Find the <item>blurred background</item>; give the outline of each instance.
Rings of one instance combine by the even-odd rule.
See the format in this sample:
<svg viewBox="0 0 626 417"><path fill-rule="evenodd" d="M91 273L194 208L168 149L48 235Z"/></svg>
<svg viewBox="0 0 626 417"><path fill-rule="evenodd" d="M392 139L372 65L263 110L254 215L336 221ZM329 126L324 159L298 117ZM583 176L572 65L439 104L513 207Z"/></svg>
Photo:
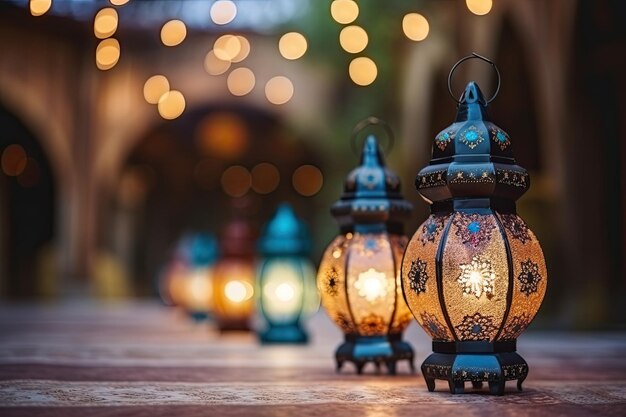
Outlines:
<svg viewBox="0 0 626 417"><path fill-rule="evenodd" d="M147 298L158 296L157 279L182 235L194 232L217 232L236 213L261 227L282 200L290 202L313 231L315 263L338 230L328 208L340 196L346 174L359 162L349 145L353 126L371 114L388 121L395 133L395 145L386 155L388 165L401 176L405 196L416 207L406 229L410 236L430 210L412 187L416 172L429 161L433 137L454 120L455 106L446 85L449 70L457 60L473 51L495 60L503 77L500 93L489 109L492 120L510 134L518 163L529 170L533 187L518 203L519 212L543 242L551 282L534 327L554 329L626 329L626 222L626 119L624 61L626 54L626 3L618 0L384 0L233 0L0 0L0 294L7 301L35 300ZM490 66L473 59L456 72L452 89L459 95L466 80L475 79L489 96L497 82Z"/></svg>

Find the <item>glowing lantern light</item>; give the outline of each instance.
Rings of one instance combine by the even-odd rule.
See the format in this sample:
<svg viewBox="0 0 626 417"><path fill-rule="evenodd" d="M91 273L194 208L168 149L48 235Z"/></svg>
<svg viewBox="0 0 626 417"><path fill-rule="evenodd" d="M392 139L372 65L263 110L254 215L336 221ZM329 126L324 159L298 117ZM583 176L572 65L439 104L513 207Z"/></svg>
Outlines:
<svg viewBox="0 0 626 417"><path fill-rule="evenodd" d="M310 249L310 241L306 227L296 216L289 205L283 203L267 225L259 243L259 250L263 258L259 267L257 279L259 291L259 308L269 326L260 336L263 343L305 343L309 340L301 324L302 320L319 308L319 298L315 284L315 271L308 257Z"/></svg>
<svg viewBox="0 0 626 417"><path fill-rule="evenodd" d="M400 264L407 239L403 234L402 220L411 212L411 205L402 198L399 179L394 173L385 168L381 153L375 136L368 136L363 147L360 166L347 175L343 196L330 210L339 223L341 234L328 246L322 258L317 277L317 282L323 305L329 315L345 333L345 341L336 351L337 370L341 369L344 362L354 362L360 374L366 362L385 363L391 373L395 373L397 360L408 359L413 368L413 351L410 345L401 340L402 333L411 320L411 314L403 299L400 284ZM381 123L378 119L369 118L367 124Z"/></svg>

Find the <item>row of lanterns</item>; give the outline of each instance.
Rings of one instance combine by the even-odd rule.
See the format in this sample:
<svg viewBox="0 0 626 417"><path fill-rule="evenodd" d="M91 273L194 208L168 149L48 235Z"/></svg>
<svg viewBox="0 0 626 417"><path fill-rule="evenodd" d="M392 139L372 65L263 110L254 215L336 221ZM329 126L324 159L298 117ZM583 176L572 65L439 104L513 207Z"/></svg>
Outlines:
<svg viewBox="0 0 626 417"><path fill-rule="evenodd" d="M492 394L503 395L506 381L516 380L519 391L528 373L528 365L516 351L516 339L529 325L539 308L546 290L547 270L539 242L528 226L516 213L515 201L525 193L530 185L527 171L515 163L509 135L489 120L486 108L495 96L486 100L476 82L469 82L458 101L456 120L435 137L431 162L418 173L415 182L417 190L431 207L431 214L410 239L404 234L403 223L413 208L401 195L399 177L386 167L376 137L370 134L364 142L359 166L348 174L341 199L332 206L331 212L338 222L341 231L324 252L317 275L317 288L326 312L346 335L336 352L337 371L347 362L354 363L359 374L367 362L385 365L393 375L398 360L408 360L413 369L414 350L401 336L413 317L432 339L433 353L422 363L421 370L429 390L435 390L435 380L446 380L451 393L463 393L467 382L477 389L486 381ZM313 285L313 267L306 257L309 249L305 228L288 206L281 206L267 226L259 244L262 260L257 272L258 304L270 327L260 336L263 341L305 342L306 338L299 320L316 308L318 301ZM221 241L222 259L216 264L213 280L214 310L220 329L246 328L252 305L254 271L251 233L244 223L236 222L227 227ZM466 59L478 58L492 65L500 78L494 63L474 53L455 64L450 74L449 85L455 68ZM379 119L369 118L366 124L380 124Z"/></svg>

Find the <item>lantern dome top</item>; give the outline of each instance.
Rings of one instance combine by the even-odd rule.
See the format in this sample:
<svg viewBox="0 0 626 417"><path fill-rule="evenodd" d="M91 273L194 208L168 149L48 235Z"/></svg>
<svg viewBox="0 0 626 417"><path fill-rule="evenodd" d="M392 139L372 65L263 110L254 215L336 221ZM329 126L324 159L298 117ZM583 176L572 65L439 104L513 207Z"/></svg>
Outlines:
<svg viewBox="0 0 626 417"><path fill-rule="evenodd" d="M338 221L343 229L350 230L356 224L386 224L391 229L401 229L402 220L413 210L411 204L404 199L401 193L399 177L385 166L383 156L375 136L370 135L366 138L361 152L360 165L349 173L344 184L344 191L340 199L331 207L331 212Z"/></svg>
<svg viewBox="0 0 626 417"><path fill-rule="evenodd" d="M260 253L264 256L280 256L299 255L304 256L309 253L311 245L308 229L305 223L297 218L295 213L291 206L286 203L282 203L278 207L273 217L266 225L258 245Z"/></svg>
<svg viewBox="0 0 626 417"><path fill-rule="evenodd" d="M431 162L417 174L416 188L425 199L432 203L458 198L489 198L500 201L515 201L530 187L528 172L516 164L513 154L509 135L496 125L490 121L487 111L488 103L477 83L470 81L460 97L454 122L435 137Z"/></svg>

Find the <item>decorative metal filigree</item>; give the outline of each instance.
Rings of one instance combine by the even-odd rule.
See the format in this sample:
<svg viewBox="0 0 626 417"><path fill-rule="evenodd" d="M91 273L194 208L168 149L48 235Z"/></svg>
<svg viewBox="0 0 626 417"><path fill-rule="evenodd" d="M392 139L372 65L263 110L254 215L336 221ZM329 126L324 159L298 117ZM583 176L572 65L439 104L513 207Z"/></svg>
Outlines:
<svg viewBox="0 0 626 417"><path fill-rule="evenodd" d="M470 244L475 247L484 242L489 240L495 227L493 223L489 221L489 215L471 214L465 214L461 213L455 217L453 222L456 227L455 235L461 237L463 244Z"/></svg>
<svg viewBox="0 0 626 417"><path fill-rule="evenodd" d="M336 268L332 267L326 274L325 287L326 293L332 296L337 296L340 282L339 274Z"/></svg>
<svg viewBox="0 0 626 417"><path fill-rule="evenodd" d="M483 138L482 133L475 125L471 125L461 133L459 137L459 141L467 146L471 149L473 149L479 144L484 141L484 136Z"/></svg>
<svg viewBox="0 0 626 417"><path fill-rule="evenodd" d="M442 132L436 136L435 141L436 146L442 151L444 151L449 143L453 140L454 140L455 135L453 131L449 131L445 132Z"/></svg>
<svg viewBox="0 0 626 417"><path fill-rule="evenodd" d="M498 329L493 322L493 318L490 316L484 316L477 312L473 315L468 315L464 317L462 323L454 327L455 328L462 341L474 341L489 340L491 333Z"/></svg>
<svg viewBox="0 0 626 417"><path fill-rule="evenodd" d="M387 324L381 316L371 313L363 319L359 325L359 332L363 335L369 336L385 334L387 330Z"/></svg>
<svg viewBox="0 0 626 417"><path fill-rule="evenodd" d="M479 256L474 256L469 264L460 264L461 273L456 281L461 284L464 294L473 295L479 299L484 294L489 300L494 294L494 283L496 276L495 272L490 261Z"/></svg>
<svg viewBox="0 0 626 417"><path fill-rule="evenodd" d="M539 266L531 260L529 259L526 261L521 261L521 271L518 277L518 280L520 284L520 291L528 296L533 293L537 292L539 283L542 278L539 272Z"/></svg>
<svg viewBox="0 0 626 417"><path fill-rule="evenodd" d="M523 244L531 240L529 229L522 219L518 216L514 214L502 214L501 217L502 225L511 236L515 239L519 240Z"/></svg>
<svg viewBox="0 0 626 417"><path fill-rule="evenodd" d="M501 130L496 128L492 128L491 131L492 135L492 139L500 148L503 152L511 143L510 140L507 134Z"/></svg>
<svg viewBox="0 0 626 417"><path fill-rule="evenodd" d="M428 242L434 243L436 239L444 227L445 221L445 216L432 215L425 221L422 227L421 241L424 247Z"/></svg>
<svg viewBox="0 0 626 417"><path fill-rule="evenodd" d="M422 321L422 325L426 332L430 335L433 340L448 340L448 333L445 326L439 322L437 318L433 315L427 312L423 312L419 315Z"/></svg>
<svg viewBox="0 0 626 417"><path fill-rule="evenodd" d="M426 262L420 259L416 259L418 260L412 261L410 269L408 273L408 277L410 281L410 288L418 294L426 292L426 283L428 279L428 275L426 270L427 266Z"/></svg>
<svg viewBox="0 0 626 417"><path fill-rule="evenodd" d="M354 332L354 328L352 320L347 317L343 314L339 313L334 317L334 321L337 323L344 333L350 333Z"/></svg>
<svg viewBox="0 0 626 417"><path fill-rule="evenodd" d="M501 340L514 340L527 328L530 323L531 318L528 313L521 313L523 314L514 317L508 322L504 328L500 337Z"/></svg>

